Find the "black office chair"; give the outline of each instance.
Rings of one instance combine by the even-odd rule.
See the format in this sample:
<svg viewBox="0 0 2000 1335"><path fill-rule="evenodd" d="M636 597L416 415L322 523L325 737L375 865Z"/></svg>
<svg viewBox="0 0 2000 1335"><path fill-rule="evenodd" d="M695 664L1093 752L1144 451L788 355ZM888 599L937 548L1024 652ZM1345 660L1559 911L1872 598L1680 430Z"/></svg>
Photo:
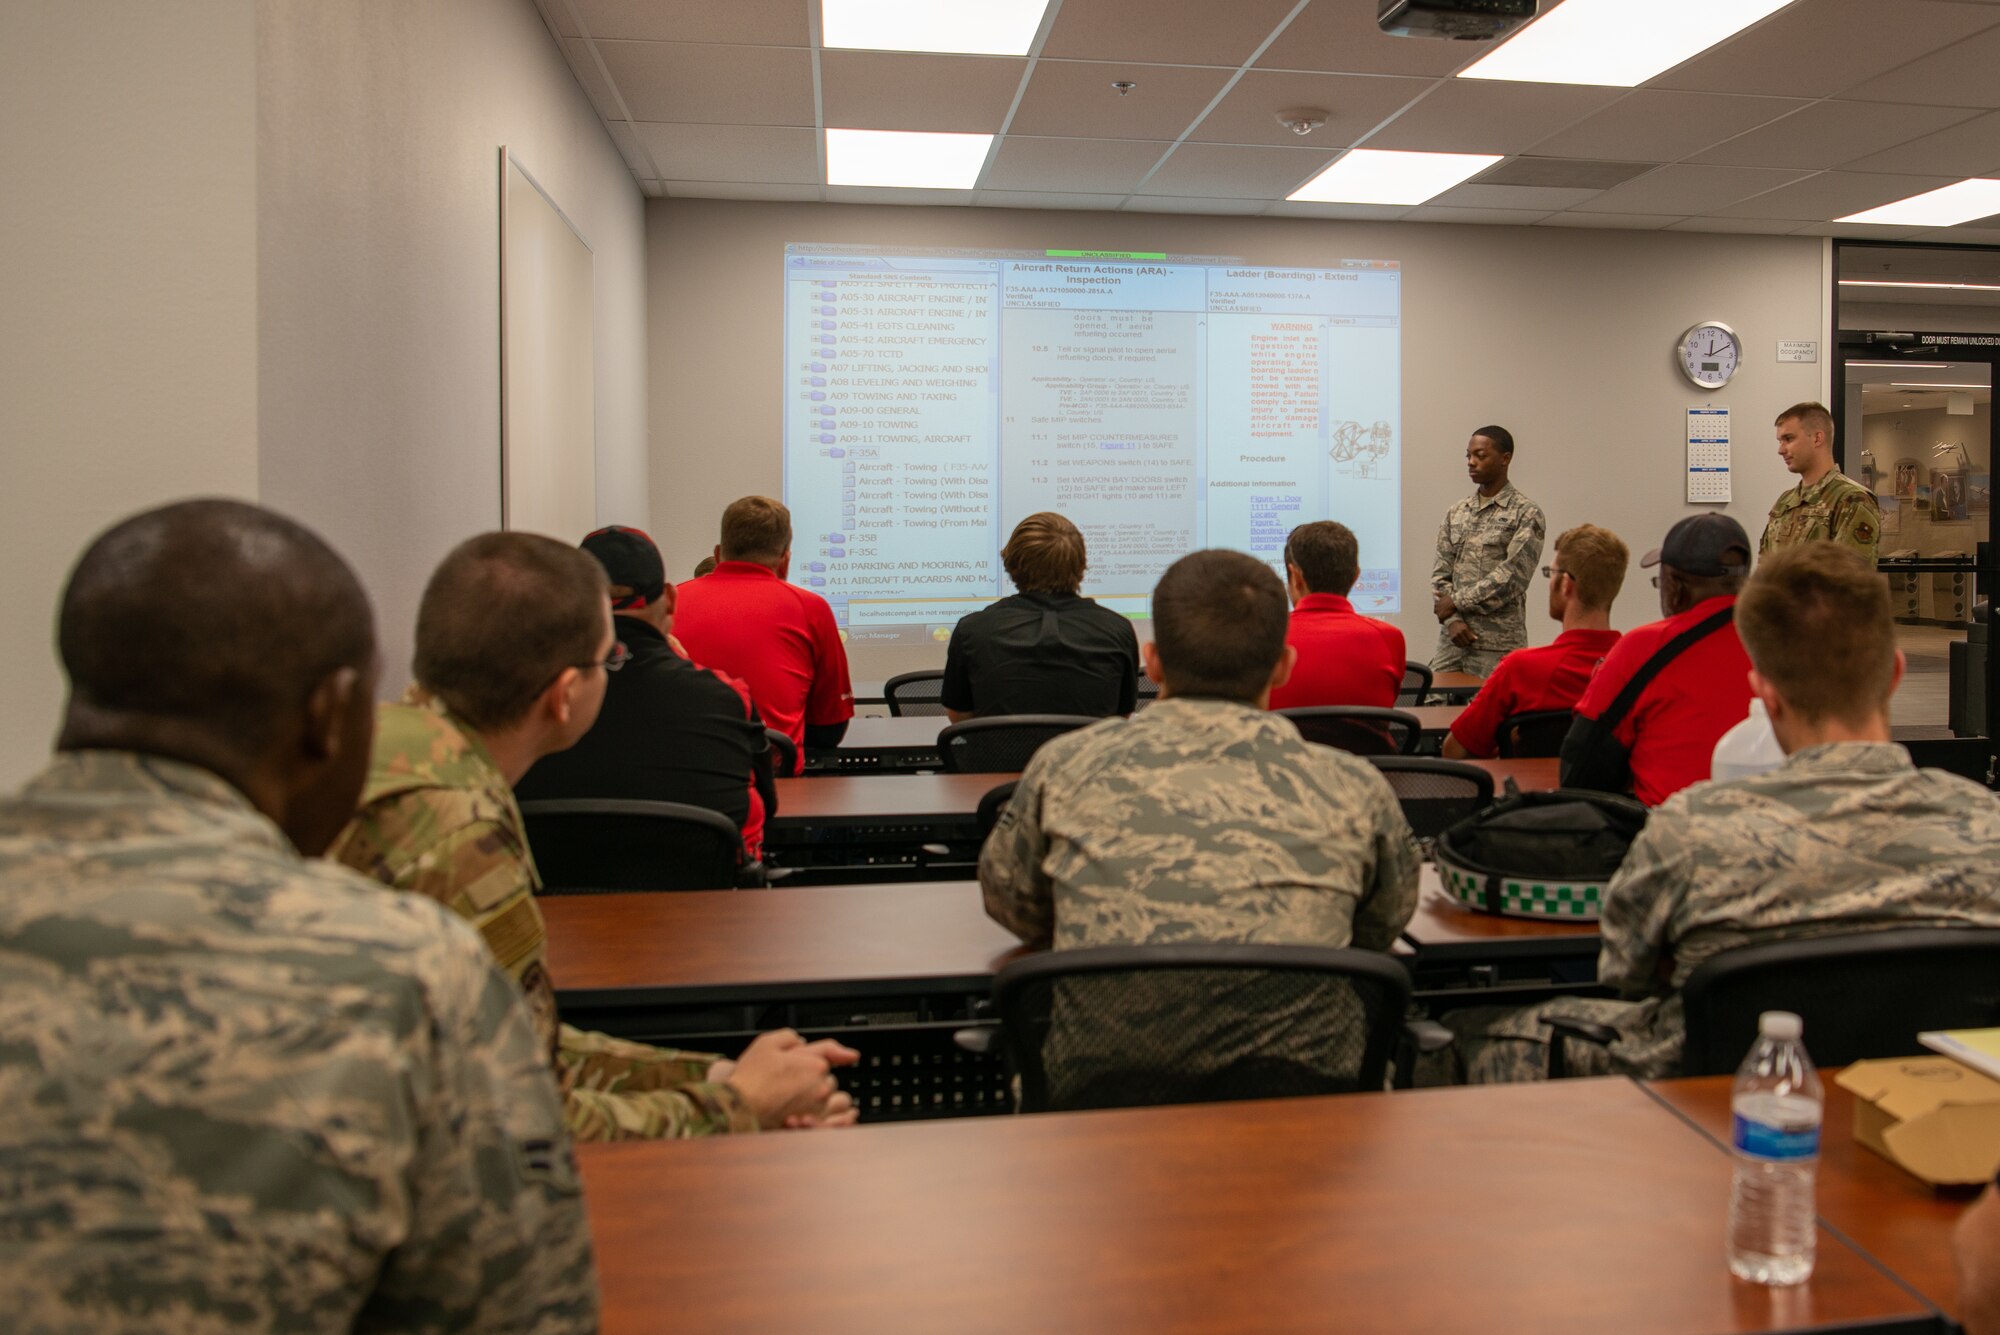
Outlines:
<svg viewBox="0 0 2000 1335"><path fill-rule="evenodd" d="M1569 732L1575 716L1572 710L1542 710L1517 712L1501 722L1496 732L1499 757L1503 758L1556 757L1560 755L1563 743Z"/></svg>
<svg viewBox="0 0 2000 1335"><path fill-rule="evenodd" d="M1142 669L1138 678L1135 710L1157 701L1159 697L1160 684L1152 680Z"/></svg>
<svg viewBox="0 0 2000 1335"><path fill-rule="evenodd" d="M1398 962L1378 952L1295 945L1200 944L1096 947L1040 953L1008 964L995 978L994 1003L1000 1027L961 1031L960 1044L979 1052L1001 1042L1019 1082L1021 1112L1252 1099L1382 1089L1410 1001L1410 976Z"/></svg>
<svg viewBox="0 0 2000 1335"><path fill-rule="evenodd" d="M1869 1058L1905 1056L1925 1051L1916 1036L1920 1031L2000 1027L2000 929L1929 927L1843 933L1743 947L1714 955L1697 966L1681 991L1686 1033L1679 1073L1692 1076L1734 1073L1758 1036L1758 1016L1766 1010L1790 1010L1804 1019L1804 1042L1816 1065L1833 1066ZM1603 1045L1618 1037L1609 1027L1574 1021L1556 1021L1559 1033ZM1550 1077L1555 1079L1567 1071L1559 1042L1550 1048Z"/></svg>
<svg viewBox="0 0 2000 1335"><path fill-rule="evenodd" d="M972 719L946 727L939 734L938 743L944 770L951 773L1008 773L1020 771L1043 743L1057 736L1099 722L1093 717L1050 714L1024 714Z"/></svg>
<svg viewBox="0 0 2000 1335"><path fill-rule="evenodd" d="M1357 706L1313 706L1282 709L1274 712L1292 720L1305 740L1365 756L1406 755L1413 753L1421 736L1421 723L1415 716L1399 710Z"/></svg>
<svg viewBox="0 0 2000 1335"><path fill-rule="evenodd" d="M767 744L771 752L774 777L794 777L798 772L797 761L798 751L792 739L785 733L766 727L765 732Z"/></svg>
<svg viewBox="0 0 2000 1335"><path fill-rule="evenodd" d="M560 799L523 802L520 806L530 846L547 895L732 888L766 883L762 864L745 861L741 834L731 820L716 811L681 803L615 799Z"/></svg>
<svg viewBox="0 0 2000 1335"><path fill-rule="evenodd" d="M1427 664L1413 661L1406 661L1404 674L1396 703L1402 707L1418 707L1427 704L1427 695L1433 680L1432 670Z"/></svg>
<svg viewBox="0 0 2000 1335"><path fill-rule="evenodd" d="M892 717L945 717L947 712L941 701L943 674L942 670L923 670L903 673L886 680L883 688L884 698Z"/></svg>
<svg viewBox="0 0 2000 1335"><path fill-rule="evenodd" d="M1456 761L1425 757L1393 756L1369 756L1369 760L1386 778L1415 834L1421 839L1431 839L1452 825L1492 804L1494 796L1493 775L1480 767Z"/></svg>
<svg viewBox="0 0 2000 1335"><path fill-rule="evenodd" d="M982 844L989 835L1014 794L1018 781L1008 781L988 790L981 798L976 810L976 818L979 837Z"/></svg>

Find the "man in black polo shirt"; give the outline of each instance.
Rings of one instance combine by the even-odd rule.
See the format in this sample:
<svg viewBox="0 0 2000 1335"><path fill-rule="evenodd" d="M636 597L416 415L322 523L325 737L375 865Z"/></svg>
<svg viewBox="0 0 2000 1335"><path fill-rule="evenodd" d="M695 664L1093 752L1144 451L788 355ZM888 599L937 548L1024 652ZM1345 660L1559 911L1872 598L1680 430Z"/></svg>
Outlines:
<svg viewBox="0 0 2000 1335"><path fill-rule="evenodd" d="M1084 537L1067 518L1043 511L1020 521L1000 555L1019 592L959 620L948 646L940 700L954 722L973 717L1036 713L1100 716L1131 714L1136 704L1139 653L1135 630L1125 618L1078 594L1087 563Z"/></svg>
<svg viewBox="0 0 2000 1335"><path fill-rule="evenodd" d="M603 706L594 727L573 747L541 758L515 787L518 799L630 799L679 802L718 811L733 821L743 833L747 858L760 858L764 821L776 808L770 757L762 722L744 685L723 673L697 666L680 655L671 641L674 586L666 581L660 553L647 535L633 528L609 527L590 534L581 544L605 569L610 582L615 632L631 654L622 670L609 676Z"/></svg>

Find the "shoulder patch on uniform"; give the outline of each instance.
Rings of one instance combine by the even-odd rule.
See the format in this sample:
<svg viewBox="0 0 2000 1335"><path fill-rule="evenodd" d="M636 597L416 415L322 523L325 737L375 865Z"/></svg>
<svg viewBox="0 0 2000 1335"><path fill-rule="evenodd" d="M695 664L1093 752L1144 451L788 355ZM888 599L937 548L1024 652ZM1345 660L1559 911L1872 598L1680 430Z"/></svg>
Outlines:
<svg viewBox="0 0 2000 1335"><path fill-rule="evenodd" d="M1855 537L1862 543L1872 543L1875 539L1875 531L1872 525L1864 521L1857 524L1854 530Z"/></svg>

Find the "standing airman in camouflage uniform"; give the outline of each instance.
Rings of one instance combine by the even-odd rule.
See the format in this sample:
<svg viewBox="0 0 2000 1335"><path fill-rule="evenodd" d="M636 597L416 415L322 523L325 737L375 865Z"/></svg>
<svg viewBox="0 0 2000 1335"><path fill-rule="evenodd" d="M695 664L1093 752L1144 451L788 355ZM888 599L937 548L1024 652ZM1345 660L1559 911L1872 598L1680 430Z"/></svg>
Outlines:
<svg viewBox="0 0 2000 1335"><path fill-rule="evenodd" d="M1430 665L1434 672L1457 671L1488 677L1507 652L1527 645L1525 618L1526 595L1543 549L1546 525L1542 510L1507 480L1514 451L1513 436L1502 427L1485 426L1473 433L1466 450L1467 466L1476 493L1452 505L1438 533L1432 579L1434 610L1441 629L1437 648Z"/></svg>
<svg viewBox="0 0 2000 1335"><path fill-rule="evenodd" d="M1067 948L1108 945L1238 942L1388 949L1414 911L1419 859L1410 828L1385 780L1364 759L1303 741L1291 721L1263 711L1270 689L1290 672L1286 592L1268 567L1241 553L1216 550L1194 553L1170 566L1153 595L1156 643L1143 646L1149 674L1163 683L1160 702L1128 719L1113 719L1050 741L1036 752L981 854L979 873L988 915L1031 944ZM1244 1015L1213 994L1167 1025L1190 1051L1217 1062L1245 1053L1315 1055L1327 1016L1285 1011ZM1133 1047L1124 1035L1161 1024L1161 1014L1115 1017L1101 1010L1091 1017L1090 1051L1114 1056Z"/></svg>
<svg viewBox="0 0 2000 1335"><path fill-rule="evenodd" d="M1756 669L1755 684L1789 759L1780 769L1739 781L1697 784L1659 805L1605 892L1599 980L1617 990L1622 1000L1564 998L1523 1010L1477 1009L1447 1013L1466 1073L1473 1082L1539 1079L1546 1071L1549 1015L1596 1021L1621 1035L1608 1049L1569 1039L1564 1057L1570 1073L1663 1076L1677 1073L1684 1033L1680 991L1699 963L1727 949L1813 936L1926 925L2000 927L2000 801L1979 785L1940 771L1915 769L1903 748L1889 740L1887 702L1901 673L1884 582L1849 549L1818 541L1779 552L1760 565L1736 606L1736 625Z"/></svg>
<svg viewBox="0 0 2000 1335"><path fill-rule="evenodd" d="M736 1063L561 1026L546 961L546 928L534 897L540 887L507 767L524 772L539 756L571 746L595 721L609 669L618 662L603 571L589 554L531 534L491 534L471 540L448 556L426 590L418 626L417 669L422 684L379 712L373 762L362 805L330 855L385 884L442 902L477 927L496 960L519 983L563 1089L566 1124L577 1140L674 1138L756 1130L768 1125L844 1125L854 1120L850 1098L836 1088L827 1066L856 1060L852 1051L828 1040L808 1045L788 1030L760 1036ZM525 659L517 645L559 643L571 642L548 662Z"/></svg>
<svg viewBox="0 0 2000 1335"><path fill-rule="evenodd" d="M1854 548L1872 568L1876 561L1880 530L1880 505L1872 493L1837 469L1832 459L1833 423L1829 410L1815 402L1796 404L1779 415L1775 423L1779 452L1789 470L1800 477L1799 485L1783 493L1772 506L1759 545L1759 556L1807 541L1830 540Z"/></svg>
<svg viewBox="0 0 2000 1335"><path fill-rule="evenodd" d="M0 802L0 1181L0 1272L9 1329L57 1332L448 1330L595 1332L598 1300L588 1229L556 1091L517 993L470 930L434 904L390 895L317 857L352 808L366 770L376 664L371 613L353 573L314 535L255 506L210 500L169 507L119 524L84 553L64 595L59 636L72 690L57 757L18 796Z"/></svg>

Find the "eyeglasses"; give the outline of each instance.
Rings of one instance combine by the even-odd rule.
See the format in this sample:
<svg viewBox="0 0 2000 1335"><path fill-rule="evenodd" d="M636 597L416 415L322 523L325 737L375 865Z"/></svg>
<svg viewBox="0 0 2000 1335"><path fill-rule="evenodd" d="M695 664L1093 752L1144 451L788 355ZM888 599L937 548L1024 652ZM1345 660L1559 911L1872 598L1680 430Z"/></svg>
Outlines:
<svg viewBox="0 0 2000 1335"><path fill-rule="evenodd" d="M621 641L615 641L605 658L566 665L563 671L570 668L583 669L601 667L608 673L617 672L631 660L632 655L628 647ZM562 676L560 670L533 693L537 697Z"/></svg>
<svg viewBox="0 0 2000 1335"><path fill-rule="evenodd" d="M1544 565L1540 568L1540 572L1544 578L1551 579L1561 575L1568 575L1572 573L1558 567Z"/></svg>

